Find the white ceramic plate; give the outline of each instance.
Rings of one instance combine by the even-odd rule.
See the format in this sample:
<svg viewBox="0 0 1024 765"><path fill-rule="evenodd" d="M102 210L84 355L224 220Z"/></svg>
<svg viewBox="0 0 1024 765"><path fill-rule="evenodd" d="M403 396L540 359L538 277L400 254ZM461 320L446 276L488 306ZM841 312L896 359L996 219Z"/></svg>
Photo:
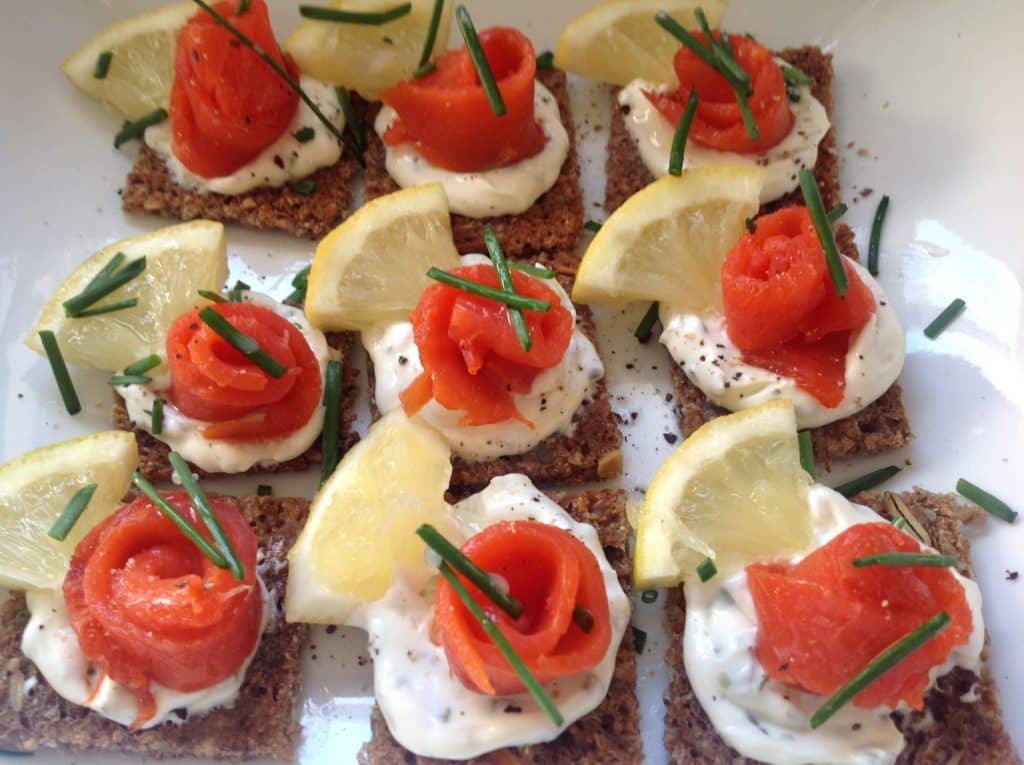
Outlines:
<svg viewBox="0 0 1024 765"><path fill-rule="evenodd" d="M844 198L862 250L880 194L893 198L883 239L881 280L907 328L908 359L901 380L916 439L906 452L841 466L824 479L830 484L888 463L907 464L891 486L951 492L958 476L967 477L1024 511L1022 440L1024 433L1024 330L1018 184L1024 176L1024 155L1019 142L1024 111L1012 78L1024 70L1024 50L1015 33L1024 23L1024 4L995 0L968 8L954 0L889 2L837 0L736 0L727 17L727 28L752 32L770 47L814 43L835 54L836 108ZM141 0L44 1L7 4L0 32L0 80L4 97L0 155L6 180L0 188L0 348L5 356L0 384L0 463L42 445L108 426L109 393L102 374L73 370L85 408L76 418L66 417L45 362L21 344L44 300L77 262L114 240L166 224L164 220L122 214L118 194L135 150L115 151L110 144L120 120L73 90L57 69L62 58L103 26L155 4ZM367 736L372 675L365 661L365 635L341 629L330 635L318 627L305 660L302 763L350 763ZM621 484L637 494L672 447L664 434L679 435L664 395L671 390L665 358L657 344L638 346L631 335L642 308L598 317L615 408L624 418L626 473ZM1024 528L992 520L971 534L992 645L990 660L1002 694L1006 723L1024 751L1024 674L1013 666L1024 622L1024 581L1008 581L1008 573L1024 566ZM311 257L310 243L231 227L229 233L232 273L271 293L285 294L291 275ZM552 46L565 23L591 5L589 0L470 1L477 25L515 24L532 36L539 51ZM574 96L589 217L600 219L608 107L603 88L576 80ZM661 696L665 683L659 604L638 606L635 621L652 635L640 664L640 697L649 762L663 762ZM955 296L967 300L967 312L935 342L920 331ZM276 494L312 495L316 480L309 475L273 479ZM279 38L297 23L296 1L272 0ZM251 494L260 479L243 478L217 483L220 490ZM76 764L129 761L105 755L75 755ZM40 753L33 761L65 765L73 758L57 753Z"/></svg>

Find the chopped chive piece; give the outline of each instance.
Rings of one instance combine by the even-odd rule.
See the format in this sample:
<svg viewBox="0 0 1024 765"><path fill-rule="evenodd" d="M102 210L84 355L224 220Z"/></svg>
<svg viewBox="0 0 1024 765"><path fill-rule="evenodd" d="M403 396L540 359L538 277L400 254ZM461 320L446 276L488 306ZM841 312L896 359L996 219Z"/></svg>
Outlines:
<svg viewBox="0 0 1024 765"><path fill-rule="evenodd" d="M737 90L737 102L740 109L741 115L744 125L751 140L755 141L759 140L760 136L759 129L750 109L747 96Z"/></svg>
<svg viewBox="0 0 1024 765"><path fill-rule="evenodd" d="M518 262L510 261L508 263L509 267L513 269L537 278L546 279L551 279L556 277L556 271L535 265Z"/></svg>
<svg viewBox="0 0 1024 765"><path fill-rule="evenodd" d="M113 52L106 50L100 53L97 58L93 74L94 79L106 79L113 56Z"/></svg>
<svg viewBox="0 0 1024 765"><path fill-rule="evenodd" d="M315 193L317 188L316 181L310 177L291 183L291 187L295 192L305 196L309 196Z"/></svg>
<svg viewBox="0 0 1024 765"><path fill-rule="evenodd" d="M892 524L896 529L901 530L905 530L908 524L905 518L901 517L897 517L892 520Z"/></svg>
<svg viewBox="0 0 1024 765"><path fill-rule="evenodd" d="M478 38L476 31L469 13L465 6L460 4L455 10L456 18L468 51L488 100L494 114L499 117L506 114L506 106L494 76Z"/></svg>
<svg viewBox="0 0 1024 765"><path fill-rule="evenodd" d="M800 461L802 467L812 479L816 478L815 463L812 440L810 430L798 431L798 438Z"/></svg>
<svg viewBox="0 0 1024 765"><path fill-rule="evenodd" d="M589 634L592 630L594 626L594 619L592 613L584 606L580 605L576 605L572 614L572 620L585 634Z"/></svg>
<svg viewBox="0 0 1024 765"><path fill-rule="evenodd" d="M966 305L964 299L956 298L924 329L924 333L929 339L934 339L940 334L962 313Z"/></svg>
<svg viewBox="0 0 1024 765"><path fill-rule="evenodd" d="M868 270L871 275L877 276L879 272L879 251L882 229L890 200L889 195L883 195L876 210L872 225L869 242L868 261Z"/></svg>
<svg viewBox="0 0 1024 765"><path fill-rule="evenodd" d="M132 475L132 480L136 487L155 505L156 509L164 515L208 558L219 568L227 568L227 561L218 549L214 546L175 508L136 470Z"/></svg>
<svg viewBox="0 0 1024 765"><path fill-rule="evenodd" d="M485 231L484 238L490 259L494 265L502 291L510 295L517 295L507 261L496 234L489 226ZM524 317L520 309L510 306L508 307L510 318L520 344L525 351L529 352L532 347L532 339Z"/></svg>
<svg viewBox="0 0 1024 765"><path fill-rule="evenodd" d="M379 12L357 12L317 6L300 5L299 10L301 17L316 20L377 26L400 18L408 14L412 7L411 3L404 3Z"/></svg>
<svg viewBox="0 0 1024 765"><path fill-rule="evenodd" d="M144 385L149 383L153 380L149 376L143 375L135 375L122 374L111 376L108 380L108 384L112 386Z"/></svg>
<svg viewBox="0 0 1024 765"><path fill-rule="evenodd" d="M49 330L43 330L38 333L64 404L69 415L74 415L81 411L81 405L54 333Z"/></svg>
<svg viewBox="0 0 1024 765"><path fill-rule="evenodd" d="M602 223L592 220L587 220L584 224L584 228L588 231L593 233L597 233L602 227Z"/></svg>
<svg viewBox="0 0 1024 765"><path fill-rule="evenodd" d="M705 63L717 71L721 69L720 65L712 50L704 45L692 35L677 21L664 11L658 11L655 16L655 21L681 43L692 51ZM723 74L728 80L728 75Z"/></svg>
<svg viewBox="0 0 1024 765"><path fill-rule="evenodd" d="M753 218L746 218L745 221L745 226L747 230L750 234L756 234L756 224Z"/></svg>
<svg viewBox="0 0 1024 765"><path fill-rule="evenodd" d="M365 133L363 125L355 111L349 92L346 88L340 86L336 88L336 92L345 120L345 129L350 135L355 147L360 154L364 152L367 145Z"/></svg>
<svg viewBox="0 0 1024 765"><path fill-rule="evenodd" d="M647 639L647 635L646 631L631 625L633 636L634 649L637 654L641 654L646 646Z"/></svg>
<svg viewBox="0 0 1024 765"><path fill-rule="evenodd" d="M164 418L164 399L159 397L154 400L152 408L150 412L151 416L151 433L154 435L162 434Z"/></svg>
<svg viewBox="0 0 1024 765"><path fill-rule="evenodd" d="M342 367L340 363L332 360L328 362L325 375L324 396L324 403L325 409L321 453L321 486L332 475L338 463L339 457L339 427L340 405L342 382Z"/></svg>
<svg viewBox="0 0 1024 765"><path fill-rule="evenodd" d="M125 121L120 130L115 136L114 147L119 148L124 144L133 140L141 139L148 128L166 120L168 116L168 111L161 107L134 121Z"/></svg>
<svg viewBox="0 0 1024 765"><path fill-rule="evenodd" d="M236 280L235 284L228 292L227 298L231 302L243 302L243 297L242 293L251 290L251 286L240 280Z"/></svg>
<svg viewBox="0 0 1024 765"><path fill-rule="evenodd" d="M315 131L313 127L309 126L305 126L293 134L294 138L300 143L307 143L315 137Z"/></svg>
<svg viewBox="0 0 1024 765"><path fill-rule="evenodd" d="M424 44L415 74L417 78L425 74L434 69L431 59L438 31L444 4L444 0L434 0L432 12Z"/></svg>
<svg viewBox="0 0 1024 765"><path fill-rule="evenodd" d="M208 290L200 289L196 291L200 296L214 303L223 303L228 302L226 298L219 293Z"/></svg>
<svg viewBox="0 0 1024 765"><path fill-rule="evenodd" d="M90 483L77 491L72 497L58 519L48 531L48 536L62 542L67 536L88 505L97 487L97 483Z"/></svg>
<svg viewBox="0 0 1024 765"><path fill-rule="evenodd" d="M226 562L226 566L238 581L245 579L245 568L201 487L182 456L175 451L171 451L168 457L170 464L190 498L191 503L213 538Z"/></svg>
<svg viewBox="0 0 1024 765"><path fill-rule="evenodd" d="M827 212L827 218L830 223L834 223L847 212L848 208L845 203L840 203Z"/></svg>
<svg viewBox="0 0 1024 765"><path fill-rule="evenodd" d="M895 465L891 465L886 467L876 470L835 487L834 490L839 493L848 498L852 497L863 491L870 489L884 482L901 471L900 467Z"/></svg>
<svg viewBox="0 0 1024 765"><path fill-rule="evenodd" d="M713 560L709 558L707 558L698 565L696 571L701 582L706 582L713 578L717 573L717 568Z"/></svg>
<svg viewBox="0 0 1024 765"><path fill-rule="evenodd" d="M156 354L152 354L140 359L125 367L123 371L125 375L142 375L160 365L162 359Z"/></svg>
<svg viewBox="0 0 1024 765"><path fill-rule="evenodd" d="M138 304L138 298L132 298L98 307L85 309L78 312L73 318L86 318L119 311L134 307Z"/></svg>
<svg viewBox="0 0 1024 765"><path fill-rule="evenodd" d="M413 76L416 80L436 70L436 66L433 62L429 62L421 66L418 66L414 71Z"/></svg>
<svg viewBox="0 0 1024 765"><path fill-rule="evenodd" d="M123 253L117 253L111 260L86 286L81 292L62 303L65 315L71 318L79 316L87 309L125 284L139 276L146 269L147 261L145 257L139 258L127 264L122 268L118 268L114 263L118 264L125 259Z"/></svg>
<svg viewBox="0 0 1024 765"><path fill-rule="evenodd" d="M498 648L506 660L519 676L529 692L556 725L561 726L565 720L550 697L523 662L498 628L473 599L463 583L446 563L441 563L440 572L466 607L478 621L487 635Z"/></svg>
<svg viewBox="0 0 1024 765"><path fill-rule="evenodd" d="M262 349L256 340L238 330L223 316L212 308L206 307L199 312L200 319L212 330L263 370L276 379L282 377L288 369L281 364Z"/></svg>
<svg viewBox="0 0 1024 765"><path fill-rule="evenodd" d="M244 15L249 9L251 4L251 0L239 0L239 1L236 13L239 16Z"/></svg>
<svg viewBox="0 0 1024 765"><path fill-rule="evenodd" d="M639 342L645 343L651 338L653 326L659 317L659 302L656 301L651 304L634 331L634 335Z"/></svg>
<svg viewBox="0 0 1024 765"><path fill-rule="evenodd" d="M989 513L1009 523L1013 523L1017 517L1017 512L1010 508L1006 503L963 478L959 478L956 485L956 491L963 496L976 504Z"/></svg>
<svg viewBox="0 0 1024 765"><path fill-rule="evenodd" d="M669 175L679 176L682 174L685 149L689 130L698 107L699 99L695 88L691 88L686 108L675 130L671 146L668 170Z"/></svg>
<svg viewBox="0 0 1024 765"><path fill-rule="evenodd" d="M490 600L512 619L517 619L522 615L523 607L520 601L499 589L492 575L481 568L464 554L430 524L423 524L415 531L428 547L440 556L442 562L464 576Z"/></svg>
<svg viewBox="0 0 1024 765"><path fill-rule="evenodd" d="M231 34L248 47L258 56L265 61L292 90L298 94L300 98L311 110L326 128L351 151L358 161L361 167L365 167L365 159L361 150L352 143L323 113L316 104L293 78L271 57L248 37L234 26L204 0L192 0L214 19L216 23L228 30Z"/></svg>
<svg viewBox="0 0 1024 765"><path fill-rule="evenodd" d="M655 603L658 599L658 592L655 590L646 590L641 593L641 600L643 603L650 604Z"/></svg>
<svg viewBox="0 0 1024 765"><path fill-rule="evenodd" d="M513 307L545 313L550 310L551 306L549 302L517 295L513 295L446 272L436 267L431 267L427 272L428 277L445 284L482 297L489 298Z"/></svg>
<svg viewBox="0 0 1024 765"><path fill-rule="evenodd" d="M261 484L257 486L257 496L273 496L273 490L272 486L268 485Z"/></svg>
<svg viewBox="0 0 1024 765"><path fill-rule="evenodd" d="M943 630L952 622L947 612L940 612L913 631L896 641L877 655L855 676L843 686L819 708L811 718L810 724L812 729L818 728L855 696L907 656Z"/></svg>
<svg viewBox="0 0 1024 765"><path fill-rule="evenodd" d="M291 284L295 288L289 296L285 298L285 302L300 304L304 303L308 286L308 278L312 265L308 265L295 274L293 278Z"/></svg>
<svg viewBox="0 0 1024 765"><path fill-rule="evenodd" d="M826 262L838 295L841 299L845 297L848 286L848 277L836 244L834 233L828 220L815 178L811 170L804 168L799 172L799 181L802 192L825 256Z"/></svg>
<svg viewBox="0 0 1024 765"><path fill-rule="evenodd" d="M887 566L892 567L915 566L940 567L952 567L957 565L957 559L953 556L928 553L912 553L896 552L894 553L883 553L858 557L853 560L853 567L860 568L874 566Z"/></svg>
<svg viewBox="0 0 1024 765"><path fill-rule="evenodd" d="M801 70L793 66L784 64L780 67L785 83L791 87L796 87L809 86L813 83L811 77Z"/></svg>
<svg viewBox="0 0 1024 765"><path fill-rule="evenodd" d="M536 56L536 68L539 70L549 70L554 68L554 53L550 50L546 50Z"/></svg>

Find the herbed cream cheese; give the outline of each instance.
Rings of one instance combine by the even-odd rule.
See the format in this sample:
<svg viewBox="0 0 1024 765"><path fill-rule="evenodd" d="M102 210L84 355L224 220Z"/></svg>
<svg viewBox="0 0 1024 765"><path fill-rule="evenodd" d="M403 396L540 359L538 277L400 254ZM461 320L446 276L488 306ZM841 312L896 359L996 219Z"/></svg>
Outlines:
<svg viewBox="0 0 1024 765"><path fill-rule="evenodd" d="M562 123L557 101L548 89L536 81L535 86L535 118L548 139L543 149L536 155L507 166L479 172L455 172L431 165L411 142L392 147L386 145L386 169L394 181L403 188L434 182L441 183L447 195L451 212L477 218L502 215L516 215L528 210L540 196L555 184L569 150L569 137ZM375 131L382 137L398 115L394 109L386 105L381 108L374 124Z"/></svg>
<svg viewBox="0 0 1024 765"><path fill-rule="evenodd" d="M764 172L759 204L763 205L781 197L798 187L800 170L814 167L817 158L818 144L828 131L830 124L825 108L811 93L807 85L797 88L799 100L790 104L795 120L791 131L780 143L763 153L745 154L715 150L688 139L684 154L684 168L724 165L760 168ZM675 128L644 95L644 91L666 92L670 87L637 79L622 88L618 96L618 103L623 110L626 128L636 144L645 165L656 179L667 174Z"/></svg>
<svg viewBox="0 0 1024 765"><path fill-rule="evenodd" d="M513 396L521 413L534 424L533 430L518 420L479 426L459 426L462 410L448 410L432 399L416 416L440 432L458 455L470 460L481 460L526 452L557 431L569 435L574 427L573 416L582 403L593 391L593 384L604 375L604 367L592 342L577 328L560 363L537 376L529 393ZM375 382L375 401L381 412L386 413L400 406L399 394L419 376L423 370L410 321L402 321L375 326L362 332L362 341L373 363ZM557 293L564 306L575 317L575 309L570 298L554 278L543 282ZM486 256L472 254L462 257L462 266L492 263Z"/></svg>
<svg viewBox="0 0 1024 765"><path fill-rule="evenodd" d="M546 689L566 721L559 729L528 693L494 697L468 690L451 672L443 649L430 640L434 595L433 587L424 590L399 574L384 597L357 610L350 622L367 630L374 669L375 698L395 739L405 748L421 756L465 760L502 747L534 744L552 740L579 718L596 708L606 696L614 671L616 654L630 617L630 603L604 553L594 527L575 521L557 504L536 489L525 475L512 474L493 479L486 489L453 506L453 543L458 545L485 528L500 521L536 520L567 530L586 544L598 561L608 595L612 633L608 651L595 668L547 683Z"/></svg>
<svg viewBox="0 0 1024 765"><path fill-rule="evenodd" d="M146 374L152 378L148 384L119 386L117 390L124 400L128 414L137 429L152 432L152 406L157 397L165 399L162 431L156 437L178 452L189 462L207 472L226 473L241 473L255 466L264 466L287 461L305 452L320 434L323 428L324 410L322 406L316 407L310 419L300 428L286 436L249 441L211 440L202 435L202 428L209 423L189 417L172 405L166 394L170 386L170 372L161 352L162 365ZM286 319L302 332L320 366L321 380L325 377L327 363L336 355L329 347L323 333L310 326L302 310L285 305L266 296L246 291L243 295L243 300L272 310Z"/></svg>
<svg viewBox="0 0 1024 765"><path fill-rule="evenodd" d="M891 719L887 709L865 710L847 704L817 730L810 729L809 719L823 702L823 698L770 679L754 655L758 621L744 570L731 576L702 583L695 579L685 583L686 621L683 642L685 668L694 692L723 740L743 755L775 765L803 765L814 762L835 765L892 765L904 747L904 738ZM854 524L885 521L869 508L852 503L828 487L816 485L809 490L809 510L814 538L810 548L792 557L798 561ZM929 673L931 683L957 665L978 672L984 640L981 594L976 583L951 570L964 588L974 627L967 644L954 649L944 664Z"/></svg>
<svg viewBox="0 0 1024 765"><path fill-rule="evenodd" d="M879 283L858 263L848 259L848 263L869 288L875 298L876 310L865 326L853 337L846 357L844 398L837 407L828 408L798 386L794 380L743 362L741 352L729 339L723 315L701 316L676 309L668 304L661 308L661 320L664 328L660 340L691 381L716 404L732 411L747 409L777 398L786 398L794 403L799 428L818 427L856 413L881 396L899 376L905 357L905 346L902 326Z"/></svg>
<svg viewBox="0 0 1024 765"><path fill-rule="evenodd" d="M137 718L138 706L135 695L105 674L95 686L96 677L81 649L60 590L36 590L26 593L27 606L31 615L21 639L21 650L34 664L47 683L60 695L72 703L86 707L119 724L129 726ZM145 730L167 722L178 725L221 706L230 706L237 697L249 666L259 646L258 640L254 650L231 676L208 688L188 692L178 691L153 682L151 688L156 704L156 711L153 717L142 725ZM263 618L260 630L261 635L267 630L276 611L261 577L256 575L263 597Z"/></svg>
<svg viewBox="0 0 1024 765"><path fill-rule="evenodd" d="M173 179L180 186L195 191L228 195L240 195L260 187L279 187L290 181L301 179L321 168L335 164L341 156L342 147L305 102L301 101L290 124L277 140L260 153L256 158L229 175L215 178L204 178L191 172L173 155L171 121L166 120L147 129L144 136L145 143L164 160ZM300 83L302 88L325 116L341 131L345 126L345 120L334 86L303 75ZM314 129L313 137L305 142L299 141L294 134L307 127Z"/></svg>

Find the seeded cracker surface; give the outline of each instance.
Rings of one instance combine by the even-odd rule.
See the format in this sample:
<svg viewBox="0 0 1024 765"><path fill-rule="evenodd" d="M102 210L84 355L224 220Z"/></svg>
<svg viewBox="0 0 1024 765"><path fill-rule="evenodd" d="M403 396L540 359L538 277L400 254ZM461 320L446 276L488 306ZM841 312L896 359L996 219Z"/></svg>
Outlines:
<svg viewBox="0 0 1024 765"><path fill-rule="evenodd" d="M850 417L811 431L816 459L829 470L833 459L886 452L901 448L910 442L912 433L898 384L894 384L881 398ZM617 91L613 96L612 123L608 147L606 200L605 207L611 213L630 196L654 180L644 164L633 140L627 131L621 110L615 98ZM684 436L690 435L701 425L729 411L712 403L685 375L673 361L671 367L676 397L676 410ZM811 76L811 92L823 105L831 118L833 107L831 56L812 46L782 50L777 55ZM814 172L826 209L830 209L840 202L835 131L833 127L821 141ZM842 253L854 259L859 259L852 230L845 224L835 226L836 241ZM762 207L761 214L790 205L803 203L802 192L798 188L778 200Z"/></svg>
<svg viewBox="0 0 1024 765"><path fill-rule="evenodd" d="M539 198L526 212L515 216L507 215L478 219L452 214L452 226L455 243L459 252L485 252L483 236L487 227L493 227L507 255L514 256L540 252L559 253L561 259L553 264L562 273L574 273L580 259L574 251L582 235L583 213L583 196L579 180L579 169L575 146L575 133L570 109L566 75L562 70L538 70L536 79L550 90L558 102L562 121L569 135L570 149L555 185ZM365 187L367 200L395 192L399 188L386 171L384 145L373 129L373 123L380 107L379 102L369 106L366 128L368 143Z"/></svg>
<svg viewBox="0 0 1024 765"><path fill-rule="evenodd" d="M170 449L163 441L144 430L135 428L122 399L115 389L112 416L113 423L118 429L131 431L135 433L139 451L139 471L148 481L169 481L173 471L168 458ZM339 457L359 439L354 427L356 416L356 403L358 395L357 372L346 361L350 356L355 340L353 332L327 334L328 343L340 353L343 366L343 379L339 415ZM321 462L321 444L319 436L311 447L301 455L282 463L255 466L244 473L273 473L301 471ZM192 464L192 470L201 477L214 475L201 470Z"/></svg>
<svg viewBox="0 0 1024 765"><path fill-rule="evenodd" d="M163 160L144 144L140 150L136 163L126 179L122 194L122 206L125 212L147 213L185 221L200 218L244 225L259 229L284 231L298 238L318 239L324 236L346 216L353 200L352 183L359 169L356 159L346 150L335 164L321 169L308 177L316 183L314 192L308 195L300 194L289 183L277 188L259 188L242 195L227 195L195 192L182 187L173 180Z"/></svg>
<svg viewBox="0 0 1024 765"><path fill-rule="evenodd" d="M997 765L1009 765L1022 762L1003 725L997 690L986 664L980 677L960 667L943 677L926 697L924 712L894 713L894 720L906 738L906 745L896 765L946 765L951 763ZM670 670L670 685L666 695L665 743L671 762L681 765L754 765L760 761L743 758L720 738L694 694L686 675L682 654L682 638L685 622L685 606L681 588L673 588L668 601L667 620L671 637L667 660ZM962 533L961 525L985 517L983 512L958 505L953 494L934 494L916 488L900 496L926 529L938 551L958 557L958 570L966 576L972 576L968 541ZM869 506L885 516L889 517L879 493L867 492L856 496L855 501ZM972 703L961 699L973 689L978 699Z"/></svg>
<svg viewBox="0 0 1024 765"><path fill-rule="evenodd" d="M592 385L592 396L584 401L573 417L574 429L571 435L555 433L526 453L473 462L453 455L453 472L450 483L450 493L458 498L482 489L495 477L510 473L524 473L538 486L560 483L574 484L614 478L621 473L621 434L611 408L605 382L603 378ZM576 305L578 327L597 347L596 332L589 307ZM367 358L371 412L374 420L380 416L375 400L375 382L372 361ZM563 279L563 287L568 288L568 282Z"/></svg>
<svg viewBox="0 0 1024 765"><path fill-rule="evenodd" d="M20 593L10 596L0 613L0 748L17 751L57 748L68 751L119 751L161 759L187 756L239 761L259 757L294 760L300 730L294 714L301 677L300 656L309 634L307 625L286 624L283 613L287 567L286 553L300 531L308 510L308 502L297 498L248 497L224 498L236 504L255 530L263 556L260 573L271 595L271 622L261 641L234 706L218 709L179 725L169 722L148 730L134 732L85 708L69 703L52 690L30 661L19 650L24 621L25 597ZM26 694L26 681L38 681Z"/></svg>
<svg viewBox="0 0 1024 765"><path fill-rule="evenodd" d="M466 761L478 765L511 765L515 764L572 765L595 762L605 765L626 765L643 761L643 747L639 727L638 705L634 692L636 677L635 653L628 627L618 651L615 671L608 694L599 707L570 726L554 741L536 745L501 749ZM591 524L597 530L609 562L616 570L624 590L629 594L631 590L631 561L628 547L629 531L625 508L625 495L623 491L602 490L575 495L560 493L550 495L577 520ZM393 739L379 710L375 707L372 714L372 739L360 751L359 762L363 765L438 765L451 761L419 757L404 749Z"/></svg>

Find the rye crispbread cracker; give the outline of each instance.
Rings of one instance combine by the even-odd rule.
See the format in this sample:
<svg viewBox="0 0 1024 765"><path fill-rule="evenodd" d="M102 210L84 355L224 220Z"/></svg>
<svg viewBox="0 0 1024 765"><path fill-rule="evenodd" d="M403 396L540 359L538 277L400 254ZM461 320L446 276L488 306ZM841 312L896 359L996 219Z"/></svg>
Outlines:
<svg viewBox="0 0 1024 765"><path fill-rule="evenodd" d="M125 212L146 213L185 221L198 218L241 224L258 229L283 231L299 238L318 239L324 236L346 216L353 201L353 181L359 170L358 162L348 151L344 151L339 161L308 176L315 184L315 191L303 195L290 184L275 188L258 188L241 195L225 195L188 190L175 182L162 159L144 144L133 168L127 177L122 193L122 207Z"/></svg>
<svg viewBox="0 0 1024 765"><path fill-rule="evenodd" d="M603 378L592 384L590 397L585 399L573 417L574 430L570 436L556 432L526 453L475 461L452 455L453 470L450 482L451 496L462 496L481 490L496 476L511 473L525 473L536 485L573 484L610 479L619 475L622 469L621 436L615 416L612 412L605 382ZM595 329L591 312L587 306L576 306L578 328L597 346ZM380 415L375 399L375 380L372 361L367 357L371 414L375 421ZM568 289L568 282L563 280L563 286Z"/></svg>
<svg viewBox="0 0 1024 765"><path fill-rule="evenodd" d="M940 679L926 697L924 712L895 713L894 718L907 741L896 765L946 765L950 763L981 763L1007 765L1022 762L1003 725L997 689L986 665L980 676L958 667ZM670 671L670 684L666 694L665 745L671 761L678 765L754 765L759 761L743 758L720 738L693 692L686 675L682 652L682 637L685 624L685 605L681 588L673 588L668 600L667 619L671 638L667 658ZM958 505L954 495L932 493L916 489L900 495L911 512L922 522L938 552L957 556L960 573L972 576L968 541L960 526L984 516L982 511ZM868 492L853 498L888 516L880 493ZM973 703L962 699L968 693L978 698Z"/></svg>
<svg viewBox="0 0 1024 765"><path fill-rule="evenodd" d="M283 614L287 565L286 553L302 528L309 506L306 499L251 497L225 498L236 503L257 534L263 556L259 572L271 594L272 620L261 640L235 703L177 725L169 722L144 731L132 731L81 706L69 703L52 690L32 663L19 650L24 621L25 600L21 592L11 596L0 611L0 748L17 752L53 748L68 751L126 752L156 758L194 757L235 760L269 757L284 760L294 760L300 729L294 713L301 679L300 656L309 634L308 625L286 623ZM35 684L25 691L27 681Z"/></svg>
<svg viewBox="0 0 1024 765"><path fill-rule="evenodd" d="M168 458L171 448L157 437L144 430L136 428L129 416L123 400L115 389L111 420L116 428L135 432L139 453L139 471L148 481L170 481L173 471ZM339 416L339 458L359 439L354 427L356 418L356 402L358 398L358 373L346 360L350 358L355 340L354 334L349 332L327 334L328 344L340 353L343 372L343 377ZM299 472L321 462L321 440L319 436L304 453L288 461L266 465L257 465L244 472L245 474ZM201 477L224 474L208 473L191 464L192 471Z"/></svg>
<svg viewBox="0 0 1024 765"><path fill-rule="evenodd" d="M579 169L575 146L575 133L570 109L566 74L560 70L538 70L536 79L551 91L558 103L562 122L569 136L570 148L556 183L522 214L497 216L477 219L457 214L452 214L452 228L456 247L460 253L486 252L483 237L487 226L494 229L507 256L520 256L539 252L562 253L564 261L558 270L573 274L579 261L574 251L582 235L583 215L583 195L579 179ZM366 132L369 143L366 155L365 192L368 200L396 191L400 188L386 172L384 144L373 129L373 123L380 108L379 102L369 105Z"/></svg>
<svg viewBox="0 0 1024 765"><path fill-rule="evenodd" d="M580 763L599 762L605 765L627 765L642 762L643 748L639 725L639 710L634 691L636 680L636 657L628 628L618 650L616 666L609 692L599 707L570 726L554 741L537 745L502 749L465 761L477 765L544 764L576 765ZM575 495L559 493L550 495L577 520L591 524L597 530L609 562L617 571L621 585L628 595L631 591L631 560L628 547L630 531L626 517L624 491L602 490ZM396 762L411 765L439 765L449 761L415 756L400 746L390 734L379 709L375 707L371 719L373 738L360 750L359 761L363 765L391 765Z"/></svg>
<svg viewBox="0 0 1024 765"><path fill-rule="evenodd" d="M626 127L622 110L617 101L618 88L612 90L612 115L606 163L606 185L605 210L610 213L619 207L627 198L654 181L654 177L644 164L637 147ZM833 109L832 85L833 81L832 57L813 46L780 50L777 55L806 73L812 80L810 87L813 96L822 103L831 120ZM840 202L837 144L834 125L819 143L814 173L825 208L830 209ZM802 193L798 187L791 192L761 208L759 215L790 205L803 203Z"/></svg>

